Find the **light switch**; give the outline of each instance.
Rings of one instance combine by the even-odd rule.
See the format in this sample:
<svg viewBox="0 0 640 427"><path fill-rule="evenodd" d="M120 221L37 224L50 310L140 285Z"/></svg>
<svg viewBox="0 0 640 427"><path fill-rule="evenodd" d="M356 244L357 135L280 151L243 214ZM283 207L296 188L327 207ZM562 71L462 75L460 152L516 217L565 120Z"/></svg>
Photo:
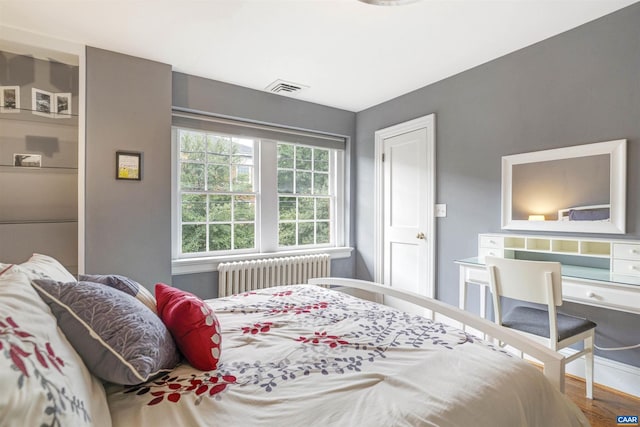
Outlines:
<svg viewBox="0 0 640 427"><path fill-rule="evenodd" d="M446 208L447 210L446 204L436 204L435 207L435 216L438 217L446 217L447 213L446 212Z"/></svg>

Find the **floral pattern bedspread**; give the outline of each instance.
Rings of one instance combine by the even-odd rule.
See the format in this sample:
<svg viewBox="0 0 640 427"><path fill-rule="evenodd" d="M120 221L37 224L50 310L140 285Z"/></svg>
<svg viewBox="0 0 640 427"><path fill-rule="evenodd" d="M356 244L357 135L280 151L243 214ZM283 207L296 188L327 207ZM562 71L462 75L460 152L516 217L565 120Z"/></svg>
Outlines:
<svg viewBox="0 0 640 427"><path fill-rule="evenodd" d="M109 386L107 391L114 426L156 426L172 425L195 426L413 426L580 426L588 424L578 408L551 386L537 369L495 347L460 330L335 291L308 285L299 285L266 289L208 301L218 317L222 330L222 349L218 371L202 372L183 363L165 377L134 387Z"/></svg>

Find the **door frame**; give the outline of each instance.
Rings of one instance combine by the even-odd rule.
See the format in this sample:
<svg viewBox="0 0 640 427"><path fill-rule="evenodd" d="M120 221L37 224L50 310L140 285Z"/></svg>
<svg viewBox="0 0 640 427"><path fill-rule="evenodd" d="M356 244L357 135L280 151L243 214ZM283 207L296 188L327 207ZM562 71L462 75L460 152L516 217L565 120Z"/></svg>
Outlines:
<svg viewBox="0 0 640 427"><path fill-rule="evenodd" d="M429 193L427 197L427 205L432 208L427 210L427 226L426 232L429 256L426 261L429 273L427 287L427 297L434 298L435 293L435 190L435 113L375 131L374 165L374 281L380 283L384 283L384 166L383 162L384 140L389 138L420 129L426 129L427 139L427 152L428 184Z"/></svg>

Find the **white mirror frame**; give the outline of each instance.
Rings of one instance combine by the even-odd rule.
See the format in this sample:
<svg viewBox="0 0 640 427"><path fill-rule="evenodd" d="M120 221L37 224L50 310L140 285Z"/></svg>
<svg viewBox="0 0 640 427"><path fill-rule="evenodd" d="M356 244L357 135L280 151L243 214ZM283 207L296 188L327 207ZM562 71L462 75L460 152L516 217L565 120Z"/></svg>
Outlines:
<svg viewBox="0 0 640 427"><path fill-rule="evenodd" d="M511 230L523 230L565 232L625 234L626 224L626 139L611 141L512 155L502 157L502 229ZM606 154L610 155L610 222L590 221L541 221L513 220L512 215L512 169L514 165L597 155Z"/></svg>

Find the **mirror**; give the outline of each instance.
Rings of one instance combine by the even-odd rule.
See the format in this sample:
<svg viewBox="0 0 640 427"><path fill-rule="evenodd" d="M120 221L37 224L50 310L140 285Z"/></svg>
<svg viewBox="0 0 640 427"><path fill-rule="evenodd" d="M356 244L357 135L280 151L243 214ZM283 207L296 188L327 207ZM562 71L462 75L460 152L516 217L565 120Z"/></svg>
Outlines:
<svg viewBox="0 0 640 427"><path fill-rule="evenodd" d="M502 157L502 228L509 230L523 230L625 234L626 194L626 140L612 141L533 152Z"/></svg>

